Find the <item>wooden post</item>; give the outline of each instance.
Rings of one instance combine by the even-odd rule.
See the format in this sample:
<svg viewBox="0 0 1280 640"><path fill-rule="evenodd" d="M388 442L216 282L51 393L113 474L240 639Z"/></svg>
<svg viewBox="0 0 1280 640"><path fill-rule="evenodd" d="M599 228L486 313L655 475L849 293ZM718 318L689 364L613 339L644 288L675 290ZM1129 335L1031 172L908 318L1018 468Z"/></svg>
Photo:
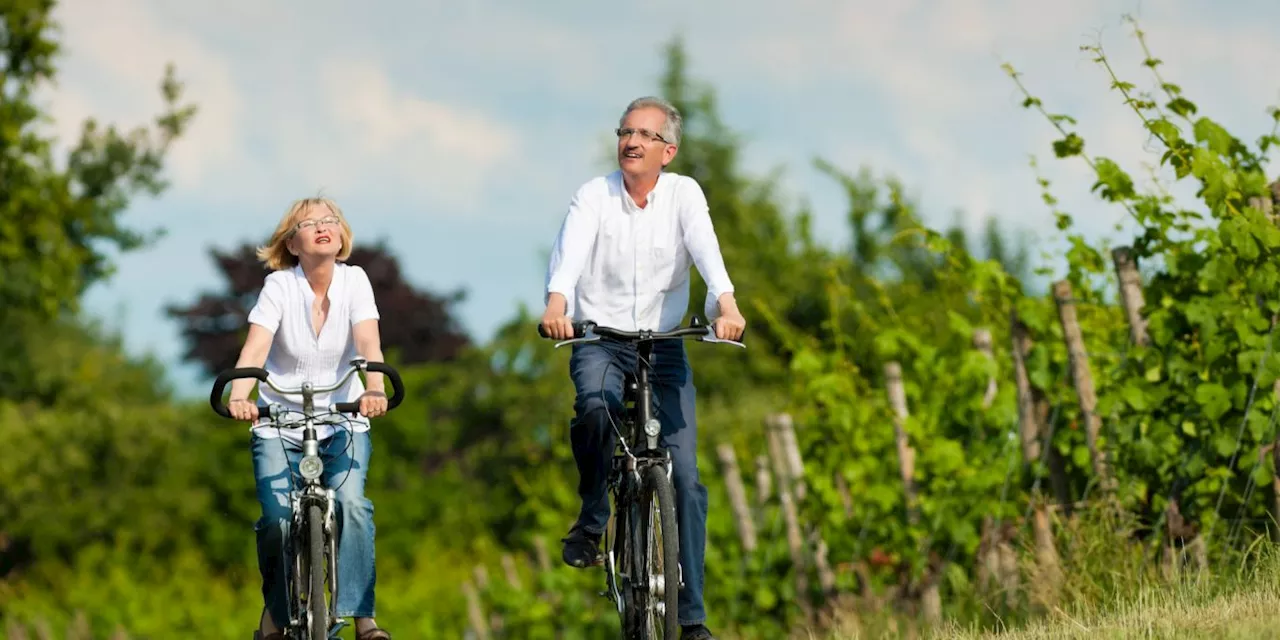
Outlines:
<svg viewBox="0 0 1280 640"><path fill-rule="evenodd" d="M1012 542L1011 529L998 519L986 517L983 523L977 573L980 586L994 579L998 584L1011 608L1016 595L1019 591L1018 576ZM993 340L990 330L986 328L975 328L973 336L973 346L991 362L995 363ZM995 372L989 378L983 401L983 409L990 409L998 391Z"/></svg>
<svg viewBox="0 0 1280 640"><path fill-rule="evenodd" d="M6 637L10 640L28 640L28 636L26 626L12 619L9 619L6 624Z"/></svg>
<svg viewBox="0 0 1280 640"><path fill-rule="evenodd" d="M467 605L468 616L472 630L478 640L490 640L490 630L488 622L484 615L477 589L471 581L467 580L462 584L462 589Z"/></svg>
<svg viewBox="0 0 1280 640"><path fill-rule="evenodd" d="M851 492L843 474L838 471L834 475L834 484L841 501L843 509L846 519L853 519L853 502ZM1280 385L1280 381L1278 381L1277 385Z"/></svg>
<svg viewBox="0 0 1280 640"><path fill-rule="evenodd" d="M779 427L780 417L773 414L766 420L766 429L770 458L773 464L774 475L777 479L777 490L786 525L786 536L795 573L796 586L799 606L806 621L813 621L813 611L809 595L809 581L805 557L804 543L799 522L798 514L788 479L787 460Z"/></svg>
<svg viewBox="0 0 1280 640"><path fill-rule="evenodd" d="M1145 304L1140 275L1130 247L1123 246L1113 249L1112 254L1120 291L1120 299L1130 326L1130 336L1133 344L1144 347L1149 345L1149 337L1146 330L1147 324L1141 312Z"/></svg>
<svg viewBox="0 0 1280 640"><path fill-rule="evenodd" d="M1094 473L1104 494L1109 494L1114 488L1104 452L1098 442L1101 429L1101 420L1096 411L1097 400L1089 367L1088 357L1077 316L1071 283L1065 279L1052 284L1052 290L1057 306L1066 344L1073 383L1076 390L1082 417L1085 422L1085 435Z"/></svg>
<svg viewBox="0 0 1280 640"><path fill-rule="evenodd" d="M715 448L721 464L731 508L735 519L743 550L748 554L754 552L756 548L756 531L747 501L746 492L733 446L728 443L722 443Z"/></svg>
<svg viewBox="0 0 1280 640"><path fill-rule="evenodd" d="M770 464L768 455L759 455L755 458L756 474L755 479L757 508L762 510L772 497L772 476L769 468Z"/></svg>
<svg viewBox="0 0 1280 640"><path fill-rule="evenodd" d="M67 630L66 635L67 640L91 640L93 635L89 622L83 610L77 610L75 615Z"/></svg>
<svg viewBox="0 0 1280 640"><path fill-rule="evenodd" d="M918 522L918 516L916 509L914 478L914 452L909 442L906 430L906 422L909 416L906 403L905 391L900 364L896 360L885 364L886 387L890 403L895 414L894 429L901 476L903 483L908 523L913 526Z"/></svg>
<svg viewBox="0 0 1280 640"><path fill-rule="evenodd" d="M789 413L778 414L777 425L787 463L788 480L792 487L797 502L803 502L806 495L806 485L804 479L803 463L799 449L792 418Z"/></svg>
<svg viewBox="0 0 1280 640"><path fill-rule="evenodd" d="M1275 531L1275 540L1280 542L1280 432L1278 432L1276 438L1273 442L1271 451L1273 467L1273 518L1276 520L1273 523L1273 531ZM1273 394L1277 403L1280 403L1280 379L1278 379L1273 386Z"/></svg>
<svg viewBox="0 0 1280 640"><path fill-rule="evenodd" d="M910 443L906 428L909 417L901 366L897 361L889 361L884 367L887 394L894 413L894 429L901 476L903 481L908 523L913 527L918 524L919 518L914 481L914 451ZM930 623L935 623L941 620L941 602L939 588L941 568L930 566L921 585L920 602L923 617Z"/></svg>
<svg viewBox="0 0 1280 640"><path fill-rule="evenodd" d="M541 572L549 572L551 569L550 555L547 546L546 541L542 536L538 535L533 537L533 542L537 566Z"/></svg>
<svg viewBox="0 0 1280 640"><path fill-rule="evenodd" d="M518 591L522 589L522 582L516 564L512 555L508 553L503 553L500 560L507 582L511 588Z"/></svg>
<svg viewBox="0 0 1280 640"><path fill-rule="evenodd" d="M1274 541L1280 542L1280 432L1278 432L1272 444L1271 452L1273 467L1273 498L1272 515L1273 519L1272 528ZM1271 182L1267 196L1257 196L1249 198L1249 205L1259 209L1275 224L1278 220L1274 212L1276 203L1280 201L1280 181ZM1280 378L1273 385L1273 395L1275 402L1280 403ZM1273 329L1279 319L1273 315L1271 322Z"/></svg>
<svg viewBox="0 0 1280 640"><path fill-rule="evenodd" d="M1040 437L1047 437L1047 430L1039 418L1035 409L1035 398L1026 364L1032 345L1028 329L1020 320L1015 310L1011 315L1012 352L1023 458L1026 466L1031 467L1040 459L1041 451ZM1049 607L1054 605L1059 598L1062 581L1061 565L1051 529L1045 500L1041 491L1031 497L1033 513L1032 520L1037 574L1031 582L1033 586L1033 598L1040 606ZM1045 447L1052 447L1052 442L1044 442Z"/></svg>
<svg viewBox="0 0 1280 640"><path fill-rule="evenodd" d="M990 330L985 328L979 328L974 330L973 341L974 347L990 359L994 361L993 346L993 340ZM982 405L984 409L989 409L993 403L998 391L996 377L994 374L988 378L987 388L984 394Z"/></svg>

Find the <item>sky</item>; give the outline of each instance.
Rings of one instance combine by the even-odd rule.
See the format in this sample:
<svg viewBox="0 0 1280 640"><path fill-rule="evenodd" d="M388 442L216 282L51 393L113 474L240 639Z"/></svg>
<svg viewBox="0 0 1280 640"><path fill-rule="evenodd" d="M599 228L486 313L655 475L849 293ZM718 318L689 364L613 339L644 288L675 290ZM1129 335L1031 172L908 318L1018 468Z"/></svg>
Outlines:
<svg viewBox="0 0 1280 640"><path fill-rule="evenodd" d="M1280 5L1253 0L1226 3L1113 0L908 0L647 2L610 6L580 2L335 1L223 0L214 4L149 0L62 0L55 11L64 48L57 83L40 94L62 145L74 141L86 116L128 128L148 123L161 109L159 82L171 62L200 113L168 157L169 189L156 198L139 197L123 216L129 226L168 232L157 245L118 257L115 277L88 292L85 309L121 334L132 353L155 355L171 367L174 385L184 394L201 395L211 382L182 362L178 327L162 310L222 287L207 251L264 242L292 200L321 191L337 200L353 225L357 243L385 240L414 284L435 292L467 291L458 314L474 340L484 341L522 305L540 309L546 258L572 192L587 179L610 170L611 132L629 100L656 92L666 44L677 35L686 43L691 75L715 89L722 117L744 140L746 169L760 175L781 169L787 198L812 208L819 236L843 243L845 204L838 186L814 169L813 158L902 180L935 227L959 220L976 232L987 215L1050 242L1056 233L1028 160L1034 154L1062 205L1091 237L1113 236L1126 214L1093 198L1086 165L1051 157L1056 133L1042 117L1027 110L1000 63L1010 62L1051 112L1073 115L1090 152L1113 158L1140 178L1157 158L1137 119L1081 44L1102 43L1120 75L1146 88L1152 83L1124 14L1138 16L1165 74L1208 114L1250 143L1272 127L1267 107L1280 102L1280 44L1268 27L1280 21Z"/></svg>

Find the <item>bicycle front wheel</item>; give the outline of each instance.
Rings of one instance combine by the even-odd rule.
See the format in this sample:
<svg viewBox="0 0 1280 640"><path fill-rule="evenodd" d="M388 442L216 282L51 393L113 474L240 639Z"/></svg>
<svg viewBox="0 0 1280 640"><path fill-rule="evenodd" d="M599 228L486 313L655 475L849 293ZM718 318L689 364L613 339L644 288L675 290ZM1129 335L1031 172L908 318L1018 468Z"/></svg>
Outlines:
<svg viewBox="0 0 1280 640"><path fill-rule="evenodd" d="M630 546L636 579L634 583L638 618L642 626L640 638L678 639L678 595L680 586L679 543L674 494L674 489L662 466L650 466L643 472L639 506L640 526L629 529L642 537Z"/></svg>
<svg viewBox="0 0 1280 640"><path fill-rule="evenodd" d="M325 560L326 545L323 531L324 514L318 505L312 504L307 507L308 547L308 597L307 601L308 621L308 640L327 640L329 633L329 612L325 595L327 564Z"/></svg>

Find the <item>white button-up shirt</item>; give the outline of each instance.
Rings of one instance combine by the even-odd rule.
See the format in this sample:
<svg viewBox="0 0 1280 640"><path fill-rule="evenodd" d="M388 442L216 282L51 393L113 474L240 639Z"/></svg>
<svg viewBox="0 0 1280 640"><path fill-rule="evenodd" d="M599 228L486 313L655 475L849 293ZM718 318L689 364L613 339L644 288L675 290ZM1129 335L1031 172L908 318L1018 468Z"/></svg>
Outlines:
<svg viewBox="0 0 1280 640"><path fill-rule="evenodd" d="M587 181L573 196L550 256L546 292L563 294L568 302L567 315L575 321L588 321L623 330L670 330L680 326L688 309L690 266L695 266L709 288L704 308L707 323L719 316L718 296L735 290L726 271L704 193L693 178L669 172L662 173L644 208L639 208L624 187L621 170Z"/></svg>
<svg viewBox="0 0 1280 640"><path fill-rule="evenodd" d="M318 336L313 329L311 309L316 296L301 267L273 272L267 276L257 302L249 314L248 321L262 326L274 334L272 345L264 366L274 383L285 388L299 388L305 381L317 386L333 385L356 355L352 331L354 325L365 320L380 318L370 281L362 267L337 263L328 291L329 312ZM333 403L357 400L366 390L358 373L338 390L327 394L314 394L314 408L324 412ZM284 396L276 393L264 384L259 384L260 403L281 403L288 411L283 418L291 423L302 419L301 394ZM294 442L302 440L302 427L276 430L271 421L259 421L252 430L261 437L270 438L279 434ZM357 432L368 431L368 418L329 415L324 418ZM317 437L322 440L334 434L334 427L317 423Z"/></svg>

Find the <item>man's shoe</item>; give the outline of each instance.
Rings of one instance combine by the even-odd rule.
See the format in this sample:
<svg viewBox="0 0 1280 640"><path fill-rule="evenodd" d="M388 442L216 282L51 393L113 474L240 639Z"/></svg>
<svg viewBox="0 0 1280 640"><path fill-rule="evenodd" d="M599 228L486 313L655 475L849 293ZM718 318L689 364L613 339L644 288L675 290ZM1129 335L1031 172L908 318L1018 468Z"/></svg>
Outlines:
<svg viewBox="0 0 1280 640"><path fill-rule="evenodd" d="M576 524L562 541L564 544L562 554L562 558L565 563L576 568L583 568L603 564L603 555L599 549L600 535L589 533Z"/></svg>
<svg viewBox="0 0 1280 640"><path fill-rule="evenodd" d="M708 628L701 624L682 626L680 640L716 640L714 636Z"/></svg>

